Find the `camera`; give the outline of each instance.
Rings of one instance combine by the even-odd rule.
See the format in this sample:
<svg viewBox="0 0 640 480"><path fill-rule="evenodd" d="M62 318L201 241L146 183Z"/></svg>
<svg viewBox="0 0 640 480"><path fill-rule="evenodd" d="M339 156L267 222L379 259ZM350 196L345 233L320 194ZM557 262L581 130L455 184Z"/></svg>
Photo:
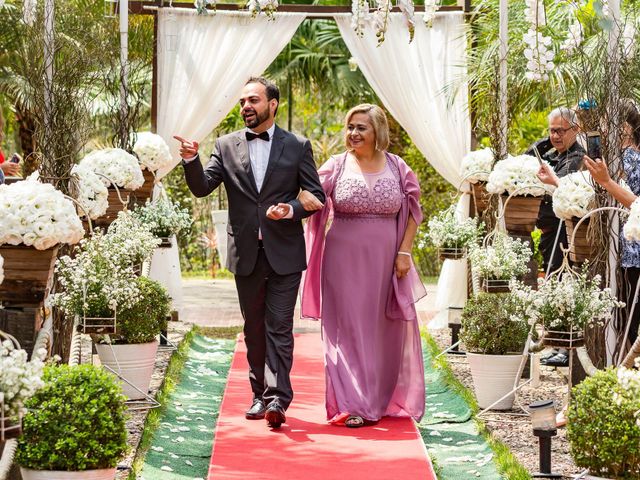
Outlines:
<svg viewBox="0 0 640 480"><path fill-rule="evenodd" d="M587 154L591 159L602 158L601 147L601 138L598 132L593 131L591 132L587 132Z"/></svg>

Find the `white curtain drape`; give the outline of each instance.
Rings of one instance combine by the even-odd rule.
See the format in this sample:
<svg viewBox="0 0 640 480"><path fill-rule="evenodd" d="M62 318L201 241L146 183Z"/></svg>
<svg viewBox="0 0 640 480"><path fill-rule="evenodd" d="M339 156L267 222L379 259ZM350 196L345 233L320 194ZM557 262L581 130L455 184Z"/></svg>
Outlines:
<svg viewBox="0 0 640 480"><path fill-rule="evenodd" d="M162 136L170 147L175 163L157 172L158 179L164 177L179 161L178 151L179 143L171 137L176 134L191 140L201 141L223 120L236 103L247 78L262 74L288 43L304 18L305 14L289 13L278 13L272 21L262 14L253 19L249 13L239 12L218 12L214 15L199 16L193 11L164 8L158 10L158 110L157 133Z"/></svg>
<svg viewBox="0 0 640 480"><path fill-rule="evenodd" d="M367 80L388 110L407 132L413 141L434 168L447 180L458 188L462 179L460 173L461 160L470 148L470 122L467 105L467 85L460 80L465 76L466 50L466 39L464 33L464 14L460 12L443 12L436 15L432 28L427 28L421 21L416 22L415 35L412 42L408 44L408 33L401 14L391 14L384 42L379 47L371 24L367 25L363 38L357 36L350 25L351 19L347 16L335 16L336 21L345 42ZM447 306L464 306L467 294L466 261L445 261L439 278L436 307L439 311L435 319L430 322L429 328L440 328L447 325ZM457 93L455 97L444 90L457 84ZM463 215L464 202L459 202L459 210Z"/></svg>

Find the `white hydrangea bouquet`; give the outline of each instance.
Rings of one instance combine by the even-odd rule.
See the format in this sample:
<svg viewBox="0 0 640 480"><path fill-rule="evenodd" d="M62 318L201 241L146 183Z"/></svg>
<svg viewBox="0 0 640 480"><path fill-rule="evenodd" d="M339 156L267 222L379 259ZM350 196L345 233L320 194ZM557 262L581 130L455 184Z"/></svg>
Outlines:
<svg viewBox="0 0 640 480"><path fill-rule="evenodd" d="M15 421L26 413L25 402L44 384L41 378L47 353L47 349L41 348L34 353L30 362L26 351L15 347L14 342L5 339L0 345L0 403L3 407L5 417Z"/></svg>
<svg viewBox="0 0 640 480"><path fill-rule="evenodd" d="M98 175L92 171L86 163L81 165L76 165L71 169L71 174L77 178L77 182L75 182L76 190L76 199L83 207L80 212L82 216L86 215L93 220L105 214L108 208L108 189Z"/></svg>
<svg viewBox="0 0 640 480"><path fill-rule="evenodd" d="M74 203L57 190L50 184L39 182L37 172L23 181L17 182L10 185L0 185L0 244L18 245L22 244L34 247L39 250L45 250L59 243L76 244L84 235L84 229L76 211Z"/></svg>
<svg viewBox="0 0 640 480"><path fill-rule="evenodd" d="M527 315L531 321L543 326L547 330L566 332L575 332L582 331L588 326L597 324L601 325L612 318L614 307L624 307L625 303L617 301L609 288L601 289L601 275L590 276L586 264L579 273L572 273L566 272L562 275L551 275L546 279L538 279L538 289L534 290L520 284L516 288L517 294L528 302Z"/></svg>
<svg viewBox="0 0 640 480"><path fill-rule="evenodd" d="M531 249L528 242L524 242L520 239L514 239L508 235L497 230L493 235L492 244L484 246L472 246L469 254L469 258L474 269L484 278L494 280L508 280L525 274L528 270L528 263L532 255Z"/></svg>
<svg viewBox="0 0 640 480"><path fill-rule="evenodd" d="M640 199L637 199L632 203L629 216L623 228L623 232L624 236L627 241L640 241Z"/></svg>
<svg viewBox="0 0 640 480"><path fill-rule="evenodd" d="M470 152L463 157L461 165L461 176L471 183L486 182L488 179L494 163L494 151L490 148L486 148Z"/></svg>
<svg viewBox="0 0 640 480"><path fill-rule="evenodd" d="M94 151L85 156L80 163L83 167L87 167L100 176L104 184L108 187L112 184L116 185L120 188L131 190L135 190L143 185L144 179L141 168L136 157L121 149L115 148L107 148Z"/></svg>
<svg viewBox="0 0 640 480"><path fill-rule="evenodd" d="M165 238L173 235L177 235L180 231L188 229L192 223L191 215L187 209L180 209L179 206L166 199L162 199L156 202L147 204L143 207L136 208L133 212L134 217L138 219L143 224L158 238Z"/></svg>
<svg viewBox="0 0 640 480"><path fill-rule="evenodd" d="M138 291L135 273L131 265L124 265L121 249L115 249L113 244L104 234L97 232L91 237L83 240L76 249L76 254L72 259L69 255L61 257L56 263L56 271L61 287L59 292L53 295L53 304L61 308L66 314L71 316L75 315L91 317L112 317L117 310L130 307L137 301Z"/></svg>
<svg viewBox="0 0 640 480"><path fill-rule="evenodd" d="M537 174L539 167L538 161L535 157L527 155L510 156L503 160L497 161L489 176L487 186L487 192L494 194L512 194L517 191L516 195L520 195L543 196L546 192L544 184L538 179Z"/></svg>
<svg viewBox="0 0 640 480"><path fill-rule="evenodd" d="M553 210L556 216L565 220L568 220L574 217L582 217L588 213L594 205L595 197L595 191L593 185L593 181L588 171L580 171L572 173L560 178L558 186L553 194Z"/></svg>
<svg viewBox="0 0 640 480"><path fill-rule="evenodd" d="M171 164L173 160L170 151L169 147L163 138L156 134L149 132L139 132L133 148L134 153L138 156L141 165L149 171L154 172Z"/></svg>
<svg viewBox="0 0 640 480"><path fill-rule="evenodd" d="M455 206L454 205L442 211L429 220L427 235L435 247L442 249L463 249L476 242L483 230L483 224L478 222L476 218L467 218L463 220L458 219L455 214Z"/></svg>

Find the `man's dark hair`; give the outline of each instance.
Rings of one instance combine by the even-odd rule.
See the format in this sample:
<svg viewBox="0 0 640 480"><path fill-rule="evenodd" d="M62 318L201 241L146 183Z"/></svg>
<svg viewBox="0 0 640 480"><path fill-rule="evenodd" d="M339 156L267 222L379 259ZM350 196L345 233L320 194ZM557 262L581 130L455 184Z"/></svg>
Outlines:
<svg viewBox="0 0 640 480"><path fill-rule="evenodd" d="M263 77L252 77L244 84L247 85L253 83L260 83L265 87L266 91L267 100L276 99L279 105L280 94L279 89L274 83ZM277 106L275 112L277 114Z"/></svg>

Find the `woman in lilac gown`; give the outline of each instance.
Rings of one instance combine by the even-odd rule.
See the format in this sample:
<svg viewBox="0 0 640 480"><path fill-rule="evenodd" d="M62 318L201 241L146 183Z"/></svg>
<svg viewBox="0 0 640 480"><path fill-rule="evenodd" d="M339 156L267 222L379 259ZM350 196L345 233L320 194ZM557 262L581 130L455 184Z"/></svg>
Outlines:
<svg viewBox="0 0 640 480"><path fill-rule="evenodd" d="M364 104L351 109L345 118L345 153L331 157L318 171L328 200L323 207L301 193L301 201L308 210L322 207L322 211L308 220L306 235L309 262L303 286L302 316L322 319L322 337L324 344L326 376L326 408L329 421L355 427L376 423L382 416L412 417L417 420L423 415L425 394L421 344L414 302L426 293L412 263L410 254L417 227L422 220L419 202L419 186L415 175L402 159L387 152L389 134L387 120L382 109L374 105Z"/></svg>

